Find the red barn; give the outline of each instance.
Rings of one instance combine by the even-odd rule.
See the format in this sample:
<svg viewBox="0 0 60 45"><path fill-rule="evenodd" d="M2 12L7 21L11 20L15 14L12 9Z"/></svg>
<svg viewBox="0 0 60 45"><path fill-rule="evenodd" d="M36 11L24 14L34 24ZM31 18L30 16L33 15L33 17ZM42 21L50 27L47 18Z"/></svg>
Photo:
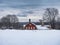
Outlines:
<svg viewBox="0 0 60 45"><path fill-rule="evenodd" d="M31 24L31 20L29 18L29 22L25 27L26 30L36 30L37 29L36 24L35 26L32 22Z"/></svg>

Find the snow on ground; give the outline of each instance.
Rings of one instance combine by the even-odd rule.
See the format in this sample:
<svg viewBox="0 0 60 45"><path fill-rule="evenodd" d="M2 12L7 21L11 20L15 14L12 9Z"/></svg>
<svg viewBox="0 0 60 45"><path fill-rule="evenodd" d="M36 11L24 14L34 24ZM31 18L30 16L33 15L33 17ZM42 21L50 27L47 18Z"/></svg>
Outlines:
<svg viewBox="0 0 60 45"><path fill-rule="evenodd" d="M33 31L29 30L11 30L8 29L4 30L0 30L0 45L60 45L60 31L58 30L33 30L35 31L31 30Z"/></svg>

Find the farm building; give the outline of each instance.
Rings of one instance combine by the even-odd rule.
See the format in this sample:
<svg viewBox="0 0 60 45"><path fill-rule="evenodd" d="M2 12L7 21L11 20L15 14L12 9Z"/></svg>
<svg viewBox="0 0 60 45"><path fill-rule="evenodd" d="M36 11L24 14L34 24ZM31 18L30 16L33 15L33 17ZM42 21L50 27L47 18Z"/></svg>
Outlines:
<svg viewBox="0 0 60 45"><path fill-rule="evenodd" d="M26 25L25 25L24 29L29 30L36 30L37 29L36 25L31 22L31 19L29 19L29 23Z"/></svg>

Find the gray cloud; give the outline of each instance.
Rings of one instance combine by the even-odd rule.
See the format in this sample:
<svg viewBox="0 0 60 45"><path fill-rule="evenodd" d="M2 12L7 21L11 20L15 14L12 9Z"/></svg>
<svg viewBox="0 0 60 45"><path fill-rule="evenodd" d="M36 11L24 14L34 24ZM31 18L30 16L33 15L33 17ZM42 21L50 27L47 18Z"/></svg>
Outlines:
<svg viewBox="0 0 60 45"><path fill-rule="evenodd" d="M0 0L0 7L5 7L18 8L27 8L28 7L35 8L43 6L50 6L48 5L52 6L55 5L60 5L60 0ZM1 4L5 4L6 5L1 5Z"/></svg>
<svg viewBox="0 0 60 45"><path fill-rule="evenodd" d="M4 9L5 11L7 10L7 11L11 9L14 12L13 10L17 9L22 12L22 14L21 13L18 13L18 15L22 15L22 16L25 16L29 14L34 14L35 15L35 14L34 14L35 12L34 11L38 11L38 10L41 11L41 10L38 9L45 8L45 7L49 7L50 5L52 7L56 6L57 7L60 6L60 0L0 0L0 10L1 12L4 12ZM40 16L40 12L36 12L37 14L36 15L39 13ZM18 11L15 11L15 12L18 12ZM5 13L7 13L6 11ZM5 9L6 9L6 10Z"/></svg>

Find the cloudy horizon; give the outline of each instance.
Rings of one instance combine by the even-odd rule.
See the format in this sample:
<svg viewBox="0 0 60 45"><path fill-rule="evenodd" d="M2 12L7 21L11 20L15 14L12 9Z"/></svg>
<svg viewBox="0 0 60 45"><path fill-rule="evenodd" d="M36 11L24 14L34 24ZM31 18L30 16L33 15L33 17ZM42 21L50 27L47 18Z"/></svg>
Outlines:
<svg viewBox="0 0 60 45"><path fill-rule="evenodd" d="M50 7L57 8L59 11L60 14L60 0L0 0L0 17L3 16L7 15L8 14L23 15L43 15L44 9L48 7Z"/></svg>

